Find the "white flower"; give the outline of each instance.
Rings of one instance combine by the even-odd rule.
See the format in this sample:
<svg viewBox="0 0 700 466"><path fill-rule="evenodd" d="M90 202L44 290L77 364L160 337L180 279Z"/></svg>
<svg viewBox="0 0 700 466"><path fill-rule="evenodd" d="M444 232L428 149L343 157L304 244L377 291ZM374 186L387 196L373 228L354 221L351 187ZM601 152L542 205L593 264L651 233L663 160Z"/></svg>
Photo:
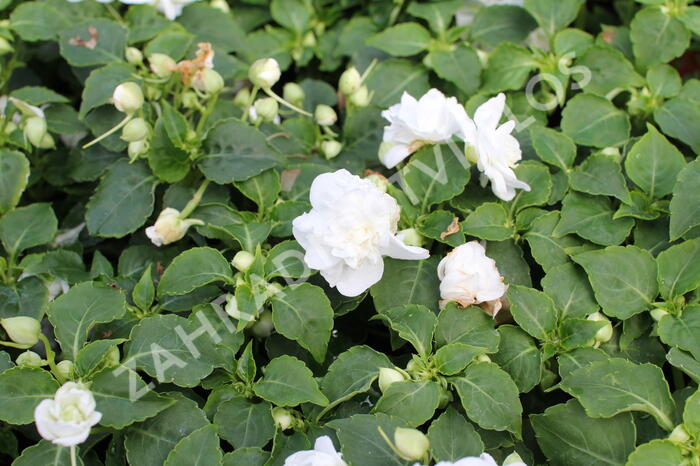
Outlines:
<svg viewBox="0 0 700 466"><path fill-rule="evenodd" d="M482 453L479 457L468 457L462 458L455 462L443 461L439 462L434 466L499 466L490 454L486 453ZM526 464L520 461L516 462L512 462L508 463L507 460L503 465L514 466L527 466Z"/></svg>
<svg viewBox="0 0 700 466"><path fill-rule="evenodd" d="M461 136L474 152L478 169L482 172L481 183L483 187L490 180L492 190L496 196L506 201L512 200L515 196L515 188L530 191L529 185L517 179L513 169L521 158L521 153L519 142L510 134L515 126L515 121L509 121L503 125L498 126L505 107L505 95L501 93L483 104L476 110L474 120L465 119Z"/></svg>
<svg viewBox="0 0 700 466"><path fill-rule="evenodd" d="M52 301L60 294L65 294L70 288L68 282L64 280L56 278L46 284L48 291L48 301Z"/></svg>
<svg viewBox="0 0 700 466"><path fill-rule="evenodd" d="M196 219L181 219L179 211L173 208L165 208L160 214L154 225L145 229L146 234L153 244L157 246L166 245L182 239L191 225L204 225L203 221Z"/></svg>
<svg viewBox="0 0 700 466"><path fill-rule="evenodd" d="M179 16L185 6L199 0L120 0L121 3L128 4L149 4L153 5L169 19L173 20ZM96 0L101 3L111 3L113 0ZM82 2L84 0L69 0L69 2L74 3Z"/></svg>
<svg viewBox="0 0 700 466"><path fill-rule="evenodd" d="M440 144L449 141L453 136L458 134L468 117L464 108L454 97L446 98L438 89L431 89L418 100L404 91L400 103L392 106L387 110L382 112L382 116L391 123L384 128L383 142L388 144L390 148L383 154L382 163L390 169L426 144Z"/></svg>
<svg viewBox="0 0 700 466"><path fill-rule="evenodd" d="M512 5L523 6L524 0L466 0L462 8L461 8L456 12L455 17L457 26L461 26L468 25L472 23L477 13L481 8L496 5Z"/></svg>
<svg viewBox="0 0 700 466"><path fill-rule="evenodd" d="M300 451L293 454L286 458L284 466L347 466L347 463L342 459L341 454L336 451L331 440L328 436L322 436L316 439L313 450Z"/></svg>
<svg viewBox="0 0 700 466"><path fill-rule="evenodd" d="M319 270L330 285L346 296L357 296L381 279L384 267L382 256L408 260L426 259L430 255L426 249L405 245L396 235L400 209L395 199L378 188L371 181L362 179L343 169L332 173L321 174L313 181L310 192L311 211L293 219L293 235L305 251L304 260L310 268Z"/></svg>
<svg viewBox="0 0 700 466"><path fill-rule="evenodd" d="M491 315L495 316L500 309L500 298L505 294L507 287L503 282L503 278L498 271L494 260L486 256L484 247L478 241L471 241L457 247L440 261L437 271L440 280L441 308L448 302L454 301L464 308L473 304L483 304Z"/></svg>
<svg viewBox="0 0 700 466"><path fill-rule="evenodd" d="M45 399L35 408L34 417L38 432L43 438L61 446L71 446L79 444L86 440L90 432L91 427L99 422L102 416L100 412L95 411L96 404L93 395L81 384L73 382L67 382L57 390L53 399Z"/></svg>

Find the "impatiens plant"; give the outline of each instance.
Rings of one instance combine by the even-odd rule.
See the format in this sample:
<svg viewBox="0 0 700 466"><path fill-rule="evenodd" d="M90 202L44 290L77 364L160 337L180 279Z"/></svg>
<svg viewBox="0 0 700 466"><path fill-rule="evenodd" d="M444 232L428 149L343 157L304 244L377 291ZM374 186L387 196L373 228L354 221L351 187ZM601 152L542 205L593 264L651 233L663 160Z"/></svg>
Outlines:
<svg viewBox="0 0 700 466"><path fill-rule="evenodd" d="M483 466L700 465L700 88L698 60L700 7L687 0L130 0L0 0L0 462L17 466L137 465L142 466Z"/></svg>

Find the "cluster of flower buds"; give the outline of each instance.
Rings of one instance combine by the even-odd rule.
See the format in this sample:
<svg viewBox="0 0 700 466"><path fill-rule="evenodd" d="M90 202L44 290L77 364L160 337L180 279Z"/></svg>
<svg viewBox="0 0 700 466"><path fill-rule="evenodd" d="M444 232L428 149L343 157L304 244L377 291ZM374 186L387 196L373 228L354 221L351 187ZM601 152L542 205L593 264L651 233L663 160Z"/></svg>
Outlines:
<svg viewBox="0 0 700 466"><path fill-rule="evenodd" d="M368 73L366 71L364 75L361 75L355 67L351 67L341 74L338 87L341 93L345 95L348 102L357 107L363 107L368 106L371 101L372 95L365 84L363 83Z"/></svg>
<svg viewBox="0 0 700 466"><path fill-rule="evenodd" d="M148 139L150 132L150 125L142 118L134 116L144 103L144 96L140 86L133 82L124 82L116 87L113 94L112 101L116 108L131 117L122 128L121 138L128 143L128 154L131 162L135 161L137 158L146 154L149 148Z"/></svg>
<svg viewBox="0 0 700 466"><path fill-rule="evenodd" d="M31 105L24 101L13 97L7 98L4 96L0 102L0 111L4 113L8 106L8 102L12 103L17 111L9 115L5 115L6 120L4 126L5 133L9 134L18 129L22 130L25 140L33 146L40 149L49 149L55 147L54 139L48 132L47 122L43 111L41 108Z"/></svg>

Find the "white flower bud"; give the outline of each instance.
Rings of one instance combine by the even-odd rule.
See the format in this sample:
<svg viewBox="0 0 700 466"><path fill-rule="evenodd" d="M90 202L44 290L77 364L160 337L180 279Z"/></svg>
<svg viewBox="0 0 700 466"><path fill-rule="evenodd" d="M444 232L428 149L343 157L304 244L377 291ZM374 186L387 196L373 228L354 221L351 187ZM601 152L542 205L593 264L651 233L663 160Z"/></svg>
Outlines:
<svg viewBox="0 0 700 466"><path fill-rule="evenodd" d="M364 107L368 106L371 100L370 94L368 89L366 85L361 85L354 93L350 95L349 99L351 103L357 107Z"/></svg>
<svg viewBox="0 0 700 466"><path fill-rule="evenodd" d="M40 367L49 363L40 357L40 355L32 351L28 350L17 356L16 361L16 365L24 367Z"/></svg>
<svg viewBox="0 0 700 466"><path fill-rule="evenodd" d="M166 245L182 239L185 235L189 227L193 225L204 225L203 221L196 219L181 219L179 211L173 208L165 208L161 213L153 226L146 228L146 234L155 246Z"/></svg>
<svg viewBox="0 0 700 466"><path fill-rule="evenodd" d="M492 362L492 361L489 356L485 354L481 354L475 359L479 362L483 362L488 363Z"/></svg>
<svg viewBox="0 0 700 466"><path fill-rule="evenodd" d="M47 132L47 124L45 118L36 116L34 116L27 119L23 130L25 136L29 142L33 145L37 147L42 144L42 140L44 136Z"/></svg>
<svg viewBox="0 0 700 466"><path fill-rule="evenodd" d="M514 451L514 452L509 455L505 458L502 466L506 466L510 465L519 466L524 463L522 459L518 453Z"/></svg>
<svg viewBox="0 0 700 466"><path fill-rule="evenodd" d="M39 336L41 332L40 323L38 320L30 317L21 316L0 319L0 323L8 335L11 340L24 348L28 348L34 346L39 340Z"/></svg>
<svg viewBox="0 0 700 466"><path fill-rule="evenodd" d="M192 81L192 86L199 91L209 94L219 93L224 86L224 81L221 75L213 69L205 68L195 74Z"/></svg>
<svg viewBox="0 0 700 466"><path fill-rule="evenodd" d="M598 331L595 336L595 341L602 343L608 342L612 337L613 333L613 329L612 325L610 321L605 315L600 312L595 312L587 317L587 320L598 322L604 322L605 326Z"/></svg>
<svg viewBox="0 0 700 466"><path fill-rule="evenodd" d="M362 78L356 67L352 67L343 72L339 80L339 88L342 93L346 95L351 95L358 91L362 84Z"/></svg>
<svg viewBox="0 0 700 466"><path fill-rule="evenodd" d="M283 431L291 428L293 424L293 417L291 413L287 409L280 407L276 407L272 409L272 415L276 426Z"/></svg>
<svg viewBox="0 0 700 466"><path fill-rule="evenodd" d="M49 133L45 133L38 145L35 147L42 149L51 149L55 147L55 142L53 138Z"/></svg>
<svg viewBox="0 0 700 466"><path fill-rule="evenodd" d="M74 369L74 365L72 361L68 360L63 360L58 363L54 372L54 374L60 383L64 383L69 380L73 378Z"/></svg>
<svg viewBox="0 0 700 466"><path fill-rule="evenodd" d="M262 119L262 121L269 122L273 121L277 117L279 109L279 105L276 100L270 97L266 97L257 100L254 104L255 112L256 116Z"/></svg>
<svg viewBox="0 0 700 466"><path fill-rule="evenodd" d="M176 68L177 64L174 59L169 56L165 54L159 53L154 53L148 57L149 65L152 72L157 76L161 78L166 78L170 77Z"/></svg>
<svg viewBox="0 0 700 466"><path fill-rule="evenodd" d="M412 246L422 247L424 242L423 236L418 233L415 229L411 228L402 230L397 233L397 237L407 245Z"/></svg>
<svg viewBox="0 0 700 466"><path fill-rule="evenodd" d="M690 435L682 424L678 424L673 430L667 439L676 443L687 443L690 439Z"/></svg>
<svg viewBox="0 0 700 466"><path fill-rule="evenodd" d="M379 189L383 192L386 193L388 189L389 183L388 179L379 173L374 172L363 178L371 182Z"/></svg>
<svg viewBox="0 0 700 466"><path fill-rule="evenodd" d="M252 64L249 70L249 78L252 83L260 88L267 89L271 88L279 79L281 75L281 71L278 62L273 58L267 58L263 59L259 59Z"/></svg>
<svg viewBox="0 0 700 466"><path fill-rule="evenodd" d="M329 126L334 124L337 120L337 115L333 108L327 105L321 104L316 107L314 114L314 117L318 124L325 126Z"/></svg>
<svg viewBox="0 0 700 466"><path fill-rule="evenodd" d="M380 389L383 394L393 383L405 381L406 379L402 373L395 369L389 368L380 368L378 381Z"/></svg>
<svg viewBox="0 0 700 466"><path fill-rule="evenodd" d="M133 47L127 47L125 53L125 57L128 63L135 65L141 64L143 60L143 55L141 51L137 48Z"/></svg>
<svg viewBox="0 0 700 466"><path fill-rule="evenodd" d="M140 86L133 82L126 82L119 85L115 89L112 98L112 102L119 111L130 115L139 110L143 104L144 100L144 96Z"/></svg>
<svg viewBox="0 0 700 466"><path fill-rule="evenodd" d="M234 97L233 102L236 106L243 107L247 106L251 96L250 90L247 88L243 88L238 91Z"/></svg>
<svg viewBox="0 0 700 466"><path fill-rule="evenodd" d="M301 104L305 98L305 93L302 87L296 83L292 82L284 84L283 91L283 98L287 101L296 105Z"/></svg>
<svg viewBox="0 0 700 466"><path fill-rule="evenodd" d="M134 118L126 124L122 130L121 139L128 142L132 142L139 141L143 140L147 138L149 133L149 126L147 122L142 118Z"/></svg>
<svg viewBox="0 0 700 466"><path fill-rule="evenodd" d="M272 320L272 313L268 310L266 310L261 313L256 321L251 328L252 333L259 338L264 338L269 337L274 329L274 324Z"/></svg>
<svg viewBox="0 0 700 466"><path fill-rule="evenodd" d="M96 405L93 395L82 383L68 382L59 388L53 398L41 401L34 411L34 418L38 432L45 439L55 444L67 447L79 444L85 441L89 435L91 428L100 421L102 414L95 410Z"/></svg>
<svg viewBox="0 0 700 466"><path fill-rule="evenodd" d="M219 10L224 13L230 13L230 7L226 1L227 0L211 0L210 5L211 7Z"/></svg>
<svg viewBox="0 0 700 466"><path fill-rule="evenodd" d="M429 447L429 440L425 434L415 429L397 427L394 433L394 442L397 449L406 460L413 461L420 460L427 454Z"/></svg>
<svg viewBox="0 0 700 466"><path fill-rule="evenodd" d="M343 147L342 143L335 140L326 140L321 143L321 148L325 158L329 160L337 156L341 151Z"/></svg>
<svg viewBox="0 0 700 466"><path fill-rule="evenodd" d="M247 272L255 261L255 256L249 252L243 250L238 252L237 252L231 262L232 265L238 270L242 272Z"/></svg>
<svg viewBox="0 0 700 466"><path fill-rule="evenodd" d="M0 37L0 55L4 55L8 53L10 53L14 51L14 49L8 40L3 37Z"/></svg>
<svg viewBox="0 0 700 466"><path fill-rule="evenodd" d="M664 309L660 308L656 308L650 312L651 316L654 321L659 322L664 316L669 315L668 311Z"/></svg>
<svg viewBox="0 0 700 466"><path fill-rule="evenodd" d="M148 152L149 148L149 143L143 139L139 141L134 141L129 143L128 148L128 154L130 162L134 161L142 155L144 155Z"/></svg>

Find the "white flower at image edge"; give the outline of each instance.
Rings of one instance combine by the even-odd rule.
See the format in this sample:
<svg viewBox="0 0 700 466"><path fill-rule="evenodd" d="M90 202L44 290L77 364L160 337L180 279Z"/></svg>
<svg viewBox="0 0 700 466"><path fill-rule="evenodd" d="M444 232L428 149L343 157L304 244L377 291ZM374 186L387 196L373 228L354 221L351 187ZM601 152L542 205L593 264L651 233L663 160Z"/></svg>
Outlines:
<svg viewBox="0 0 700 466"><path fill-rule="evenodd" d="M498 465L492 456L487 453L483 453L478 457L466 457L459 460L455 462L443 461L439 462L434 466L498 466ZM511 462L506 466L528 466L520 460L515 462ZM413 466L421 466L417 464Z"/></svg>
<svg viewBox="0 0 700 466"><path fill-rule="evenodd" d="M501 93L497 96L488 100L477 109L473 121L468 118L464 121L462 136L469 146L466 150L475 152L477 167L482 174L481 183L483 187L490 180L492 192L502 200L509 201L515 197L515 189L531 190L529 185L517 179L513 169L521 159L522 155L519 143L511 134L515 126L515 121L509 121L502 125L498 126L505 107L505 95Z"/></svg>
<svg viewBox="0 0 700 466"><path fill-rule="evenodd" d="M448 98L436 89L431 89L418 100L404 91L400 103L392 106L387 110L383 111L382 116L391 123L384 128L383 140L388 149L381 155L382 163L388 168L392 168L411 154L427 144L439 144L448 142L453 136L460 132L464 122L468 117L464 108L453 96Z"/></svg>
<svg viewBox="0 0 700 466"><path fill-rule="evenodd" d="M184 7L189 4L199 0L118 0L122 3L127 4L148 4L153 5L169 19L173 20L181 14ZM113 0L96 0L101 3L111 3ZM68 0L69 2L74 3L82 2L84 0Z"/></svg>
<svg viewBox="0 0 700 466"><path fill-rule="evenodd" d="M83 385L73 382L67 382L57 390L53 399L45 399L35 408L34 418L38 432L45 439L55 444L67 447L79 444L85 441L89 435L92 426L98 423L103 415L95 410L96 404L93 396L89 390L85 389Z"/></svg>
<svg viewBox="0 0 700 466"><path fill-rule="evenodd" d="M322 436L316 439L313 450L300 451L293 454L286 458L284 466L347 466L347 463L342 459L342 455L336 451L331 440L328 436Z"/></svg>
<svg viewBox="0 0 700 466"><path fill-rule="evenodd" d="M381 279L384 270L383 255L397 259L416 260L429 258L429 252L423 248L405 245L396 235L400 209L395 199L378 188L370 181L351 174L345 168L332 173L321 174L314 179L310 191L311 211L293 219L293 236L305 250L304 262L311 268L318 270L332 287L336 287L341 294L350 297L359 295Z"/></svg>
<svg viewBox="0 0 700 466"><path fill-rule="evenodd" d="M442 259L438 266L437 272L440 282L441 308L449 301L456 301L460 306L465 307L475 304L481 304L485 306L488 313L495 316L501 307L500 298L505 294L507 287L503 282L503 278L497 269L495 261L487 256L484 248L478 241L471 241L457 247Z"/></svg>

